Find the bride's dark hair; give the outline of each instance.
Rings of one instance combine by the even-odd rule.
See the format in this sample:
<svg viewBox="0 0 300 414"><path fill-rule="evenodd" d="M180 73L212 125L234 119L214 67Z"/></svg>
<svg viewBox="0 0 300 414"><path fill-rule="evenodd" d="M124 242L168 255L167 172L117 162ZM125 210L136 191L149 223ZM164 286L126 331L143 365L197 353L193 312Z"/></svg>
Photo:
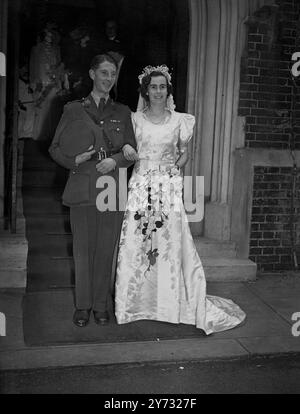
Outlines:
<svg viewBox="0 0 300 414"><path fill-rule="evenodd" d="M148 91L148 88L150 84L151 80L152 77L156 77L161 76L165 77L167 84L167 97L169 97L169 95L173 93L172 85L168 82L168 80L164 74L165 73L163 73L159 71L154 71L150 73L152 74L147 75L142 78L142 82L140 88L140 92L142 97L148 102L149 100L149 96L147 95Z"/></svg>

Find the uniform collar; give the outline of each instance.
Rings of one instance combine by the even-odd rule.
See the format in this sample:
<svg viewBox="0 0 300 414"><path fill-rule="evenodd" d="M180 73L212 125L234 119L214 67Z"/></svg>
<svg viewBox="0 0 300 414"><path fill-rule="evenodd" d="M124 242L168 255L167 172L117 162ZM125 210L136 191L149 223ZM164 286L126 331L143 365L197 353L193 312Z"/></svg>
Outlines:
<svg viewBox="0 0 300 414"><path fill-rule="evenodd" d="M85 110L92 113L98 117L99 119L103 119L108 117L113 116L114 113L116 109L116 106L114 101L112 98L108 97L107 103L104 110L102 114L99 114L99 112L96 104L94 98L93 99L91 92L86 99L85 97L85 99L88 103L89 101L89 105L84 105Z"/></svg>

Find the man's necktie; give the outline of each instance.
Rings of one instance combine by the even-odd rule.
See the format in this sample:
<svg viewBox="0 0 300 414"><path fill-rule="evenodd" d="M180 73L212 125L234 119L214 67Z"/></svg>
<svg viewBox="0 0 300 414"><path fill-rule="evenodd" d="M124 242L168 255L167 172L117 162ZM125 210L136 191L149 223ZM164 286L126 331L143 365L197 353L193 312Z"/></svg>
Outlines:
<svg viewBox="0 0 300 414"><path fill-rule="evenodd" d="M100 100L98 109L101 114L104 110L105 104L106 104L105 99L106 98L101 98Z"/></svg>

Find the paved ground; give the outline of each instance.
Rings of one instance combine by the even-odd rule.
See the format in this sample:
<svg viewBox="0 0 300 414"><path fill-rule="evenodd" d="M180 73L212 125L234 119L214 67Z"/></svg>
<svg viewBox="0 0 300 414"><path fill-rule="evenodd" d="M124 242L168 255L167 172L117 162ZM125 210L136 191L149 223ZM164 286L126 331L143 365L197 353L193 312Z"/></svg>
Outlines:
<svg viewBox="0 0 300 414"><path fill-rule="evenodd" d="M45 393L64 394L84 394L88 393L99 394L214 394L260 393L277 394L300 394L300 354L287 356L265 357L226 361L189 362L181 364L179 363L99 366L17 371L1 371L0 376L0 393L35 394ZM132 398L138 401L138 395Z"/></svg>
<svg viewBox="0 0 300 414"><path fill-rule="evenodd" d="M0 370L17 369L30 369L46 367L58 367L96 365L144 363L151 362L178 362L212 360L284 353L289 352L295 353L300 351L300 336L293 336L293 325L297 322L292 320L292 316L300 311L300 272L286 275L273 275L261 277L256 282L218 283L208 283L208 293L230 298L239 304L247 314L247 320L243 325L234 329L205 337L161 340L158 333L157 338L153 341L90 343L70 345L30 347L24 344L23 334L22 311L22 293L15 290L0 291L0 312L4 312L7 318L6 337L0 337ZM296 335L300 334L300 325L294 329Z"/></svg>

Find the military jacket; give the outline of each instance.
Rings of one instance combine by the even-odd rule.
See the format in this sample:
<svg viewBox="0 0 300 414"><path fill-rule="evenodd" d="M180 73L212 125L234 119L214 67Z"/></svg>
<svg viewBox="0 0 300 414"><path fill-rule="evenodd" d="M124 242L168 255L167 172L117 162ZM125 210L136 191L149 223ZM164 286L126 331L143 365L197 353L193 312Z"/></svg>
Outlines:
<svg viewBox="0 0 300 414"><path fill-rule="evenodd" d="M94 100L90 94L88 97L78 101L74 101L65 105L64 112L59 123L52 143L49 149L50 155L57 163L66 168L70 169L70 173L63 196L63 203L70 206L77 205L95 205L97 195L99 191L96 188L96 181L101 174L96 169L96 165L99 161L93 159L85 162L77 166L75 162L76 155L85 152L91 145L97 152L103 149L109 154L109 158L113 158L116 162L116 166L115 170L107 174L113 176L118 186L119 168L127 168L133 163L126 160L121 149L125 144L129 144L135 148L136 144L131 118L131 114L130 110L127 106L113 101L109 99L102 113L99 112Z"/></svg>

